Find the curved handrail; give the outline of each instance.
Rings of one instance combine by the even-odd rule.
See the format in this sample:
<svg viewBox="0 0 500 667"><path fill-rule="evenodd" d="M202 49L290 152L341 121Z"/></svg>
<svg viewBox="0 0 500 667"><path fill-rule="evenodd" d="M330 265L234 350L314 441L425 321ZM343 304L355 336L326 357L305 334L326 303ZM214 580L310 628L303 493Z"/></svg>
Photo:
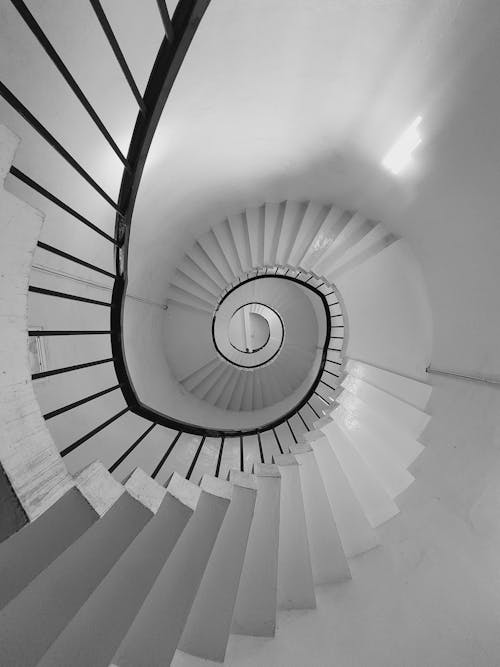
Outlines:
<svg viewBox="0 0 500 667"><path fill-rule="evenodd" d="M254 435L269 431L286 422L306 405L315 393L320 383L325 370L332 333L330 306L324 294L313 286L295 277L277 274L268 274L268 277L275 277L291 281L299 284L310 290L320 298L325 312L326 326L325 337L320 364L316 376L309 389L298 403L281 416L257 427L242 429L208 428L200 425L187 423L161 413L147 406L139 400L127 370L122 345L122 313L116 309L111 308L111 324L112 338L120 336L120 347L117 354L113 348L113 358L118 379L121 385L123 394L130 410L139 416L174 430L178 430L192 434L210 437L233 437ZM264 274L259 274L239 283L243 284L267 276Z"/></svg>
<svg viewBox="0 0 500 667"><path fill-rule="evenodd" d="M135 204L149 150L164 107L194 35L211 0L179 0L171 22L165 8L161 17L166 29L142 98L99 0L89 0L135 98L139 108L126 158L121 152L112 137L23 0L10 0L20 15L123 164L123 169L118 201L114 200L17 97L0 80L0 96L30 124L34 129L94 190L116 213L114 235L110 236L86 217L13 165L10 170L13 176L94 232L114 248L115 274L61 249L39 242L40 248L114 280L110 302L83 297L77 294L30 286L30 291L52 298L67 299L110 308L110 330L60 330L30 331L29 336L110 335L112 357L34 373L33 380L112 362L117 376L115 384L44 414L45 419L50 419L115 391L122 391L127 407L60 451L63 457L124 414L132 412L149 421L148 427L110 467L110 471L115 470L157 424L175 430L177 434L153 472L155 478L183 432L200 436L202 440L188 472L190 476L206 437L221 437L221 442L216 471L218 475L225 438L240 438L240 462L243 470L243 436L257 435L261 459L264 463L260 435L267 431L273 431L278 447L282 451L275 429L282 424L287 424L292 436L296 440L289 420L297 415L309 430L300 410L307 405L318 418L311 400L315 394L327 405L331 405L319 391L319 385L323 384L335 391L324 379L327 372L338 379L340 375L324 368L327 361L342 366L341 361L328 359L329 349L342 353L342 348L330 348L330 342L335 338L344 341L346 320L341 297L335 289L326 294L320 290L325 283L315 286L308 284L313 278L321 280L311 272L297 268L295 276L287 275L291 268L282 273L275 267L262 267L249 272L247 282L266 275L296 282L316 292L325 307L327 327L319 370L310 388L297 405L278 418L258 427L243 429L208 428L169 417L141 403L134 388L126 362L123 337L123 314L128 275L127 271L130 233ZM334 293L340 303L341 313L330 314L327 297ZM335 316L344 318L340 328L344 329L344 336L332 336L332 320Z"/></svg>

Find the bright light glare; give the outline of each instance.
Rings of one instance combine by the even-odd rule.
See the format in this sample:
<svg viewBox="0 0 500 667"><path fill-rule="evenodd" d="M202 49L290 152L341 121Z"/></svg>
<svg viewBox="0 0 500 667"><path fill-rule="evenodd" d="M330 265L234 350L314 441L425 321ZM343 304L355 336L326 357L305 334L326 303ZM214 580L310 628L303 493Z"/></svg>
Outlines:
<svg viewBox="0 0 500 667"><path fill-rule="evenodd" d="M412 153L422 140L417 130L422 120L422 116L418 116L404 132L382 160L382 165L397 176L410 162Z"/></svg>

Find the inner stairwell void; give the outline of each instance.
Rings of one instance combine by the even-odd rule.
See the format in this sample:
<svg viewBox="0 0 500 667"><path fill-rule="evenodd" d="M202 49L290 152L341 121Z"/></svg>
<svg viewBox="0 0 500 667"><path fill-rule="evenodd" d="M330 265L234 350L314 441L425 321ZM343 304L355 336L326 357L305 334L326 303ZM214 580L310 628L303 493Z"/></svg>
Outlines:
<svg viewBox="0 0 500 667"><path fill-rule="evenodd" d="M91 1L92 12L138 108L128 150L119 149L26 3L12 0L12 5L122 163L116 199L79 163L5 84L1 84L2 99L90 186L116 217L102 226L78 211L69 192L51 191L32 177L38 154L29 138L0 124L0 324L0 665L7 667L194 667L201 665L316 667L492 667L499 663L500 596L494 575L497 564L496 415L499 399L483 387L466 389L426 373L433 354L431 301L425 273L413 247L394 227L331 198L285 194L262 187L262 195L216 216L202 213L182 237L182 220L167 222L184 241L170 260L164 300L137 291L137 277L155 254L142 237L143 221L135 209L154 174L155 140L175 78L192 65L198 36L216 1L180 0L175 9L160 1L155 9L162 40L143 93L139 92L103 3ZM71 221L76 251L68 233L54 233L53 206Z"/></svg>

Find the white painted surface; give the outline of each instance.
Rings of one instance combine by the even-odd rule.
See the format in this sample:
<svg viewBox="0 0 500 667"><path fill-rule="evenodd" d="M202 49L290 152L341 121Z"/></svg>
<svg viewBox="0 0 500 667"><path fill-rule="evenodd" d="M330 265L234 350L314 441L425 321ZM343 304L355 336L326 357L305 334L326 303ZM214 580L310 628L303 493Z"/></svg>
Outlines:
<svg viewBox="0 0 500 667"><path fill-rule="evenodd" d="M362 380L348 375L342 382L342 386L353 395L358 397L390 421L416 438L421 434L430 419L428 414L408 404L378 388L373 386Z"/></svg>
<svg viewBox="0 0 500 667"><path fill-rule="evenodd" d="M344 551L347 557L353 557L370 550L379 544L379 539L376 532L370 524L344 473L334 452L325 435L321 433L318 438L311 443L323 481L341 540Z"/></svg>
<svg viewBox="0 0 500 667"><path fill-rule="evenodd" d="M428 384L397 374L357 360L349 359L346 364L345 369L349 374L377 387L394 396L424 411L429 400L432 390L432 386Z"/></svg>
<svg viewBox="0 0 500 667"><path fill-rule="evenodd" d="M162 667L170 662L174 654L215 542L229 504L227 498L218 497L210 493L202 492L195 511L160 573L153 588L113 658L113 663L121 667L134 667L141 664L146 656L150 667Z"/></svg>
<svg viewBox="0 0 500 667"><path fill-rule="evenodd" d="M167 491L163 500L155 515L144 527L117 561L111 570L50 647L40 663L40 667L107 667L115 652L130 626L193 513L193 507L181 501L173 494Z"/></svg>
<svg viewBox="0 0 500 667"><path fill-rule="evenodd" d="M404 490L414 481L414 477L388 452L384 442L373 437L370 431L359 418L347 412L340 406L334 412L335 423L339 425L351 444L369 467L392 499Z"/></svg>
<svg viewBox="0 0 500 667"><path fill-rule="evenodd" d="M376 527L396 515L400 511L386 490L381 482L367 465L352 445L347 436L336 423L332 422L322 429L332 447L345 475L366 515L372 526Z"/></svg>
<svg viewBox="0 0 500 667"><path fill-rule="evenodd" d="M347 667L491 667L497 665L500 648L498 626L500 615L500 596L498 587L491 584L498 578L498 555L500 547L500 496L498 482L500 466L500 394L497 389L473 383L438 377L432 378L433 390L429 405L433 418L424 434L425 450L412 467L418 481L401 497L402 513L378 529L383 546L349 562L354 580L338 587L317 589L317 610L313 613L282 612L279 618L279 631L274 641L232 636L225 663L235 667L301 667L305 665ZM198 667L200 663L178 654L172 667Z"/></svg>
<svg viewBox="0 0 500 667"><path fill-rule="evenodd" d="M155 514L156 514L166 494L166 489L148 475L140 468L136 468L124 485L126 490L130 495L143 504Z"/></svg>
<svg viewBox="0 0 500 667"><path fill-rule="evenodd" d="M234 609L231 631L237 634L257 636L273 637L276 629L279 528L280 520L280 474L277 466L270 464L255 464L254 469L258 487L253 520L248 539L246 552Z"/></svg>
<svg viewBox="0 0 500 667"><path fill-rule="evenodd" d="M424 448L420 441L411 436L407 431L394 424L387 415L383 415L378 411L348 391L343 391L336 399L346 415L346 419L350 425L361 424L364 430L368 430L371 438L377 440L377 446L383 449L384 453L402 466L406 468L420 455Z"/></svg>
<svg viewBox="0 0 500 667"><path fill-rule="evenodd" d="M33 390L28 358L27 325L27 288L32 259L43 221L43 215L4 190L4 179L13 160L19 141L15 135L0 125L0 235L1 239L0 250L1 277L0 282L0 327L1 331L0 364L0 462L7 475L14 490L29 519L33 521L74 485L46 427Z"/></svg>
<svg viewBox="0 0 500 667"><path fill-rule="evenodd" d="M257 492L255 488L247 488L251 481L243 478L244 486L239 485L238 476L230 475L233 486L231 501L215 543L206 569L202 579L178 646L179 650L207 659L223 662L225 655L241 573L244 561L248 538L252 523Z"/></svg>
<svg viewBox="0 0 500 667"><path fill-rule="evenodd" d="M315 455L311 446L307 445L298 445L290 448L299 463L299 471L302 491L313 580L316 585L337 583L345 581L351 577L348 565L334 518Z"/></svg>
<svg viewBox="0 0 500 667"><path fill-rule="evenodd" d="M316 605L305 514L299 469L299 464L292 454L284 454L274 457L281 474L281 486L279 542L278 589L278 604L280 609L313 609Z"/></svg>
<svg viewBox="0 0 500 667"><path fill-rule="evenodd" d="M81 471L75 478L75 484L79 490L98 514L102 517L111 508L121 495L125 492L125 488L118 482L114 478L103 465L100 461L94 461Z"/></svg>

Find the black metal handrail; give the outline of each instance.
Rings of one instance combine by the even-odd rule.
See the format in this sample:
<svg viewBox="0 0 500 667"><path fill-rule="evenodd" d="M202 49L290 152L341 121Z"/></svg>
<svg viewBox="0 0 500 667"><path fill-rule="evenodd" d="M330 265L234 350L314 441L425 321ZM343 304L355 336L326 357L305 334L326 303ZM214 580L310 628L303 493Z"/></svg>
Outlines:
<svg viewBox="0 0 500 667"><path fill-rule="evenodd" d="M138 106L136 120L126 157L122 152L73 76L26 5L22 0L10 0L17 11L121 162L123 169L119 194L116 202L4 83L0 81L0 94L35 130L109 205L116 214L114 236L107 234L97 225L14 165L9 172L21 182L111 244L114 250L114 273L51 245L39 241L39 248L112 279L113 284L110 302L30 285L30 293L110 308L110 329L29 331L30 336L69 336L110 335L112 356L105 358L34 373L32 379L37 380L113 362L117 380L116 384L46 413L44 417L48 420L118 390L122 392L127 406L61 450L61 455L65 456L130 411L145 419L149 425L109 468L112 473L157 426L174 430L176 434L151 474L154 479L159 473L184 433L200 436L200 440L186 476L190 478L207 437L220 438L215 474L219 476L226 438L238 438L240 466L243 471L245 436L257 436L260 461L265 463L261 437L264 432L272 432L280 453L285 452L276 429L286 423L293 440L297 442L290 420L297 415L308 430L308 424L301 411L308 407L316 417L321 417L312 402L315 396L327 406L332 404L321 392L320 385L336 390L324 378L324 373L339 378L327 364L334 364L339 371L343 362L329 357L329 351L341 352L343 346L333 347L336 340L343 341L344 336L333 335L333 330L345 332L344 325L334 323L343 313L332 312L331 307L339 305L338 294L334 288L327 294L321 291L325 284L313 286L314 275L304 269L287 267L280 273L280 267L255 269L256 275L238 279L238 285L271 274L283 279L294 281L315 292L322 301L325 310L326 332L318 374L299 403L278 418L254 428L240 429L210 428L182 421L153 410L140 401L135 390L127 367L123 338L123 309L127 288L129 239L135 203L149 149L166 102L189 47L210 0L180 0L171 18L164 0L156 0L165 34L154 63L143 96L139 90L112 28L99 1L89 0L97 18ZM332 294L338 299L334 304L326 300Z"/></svg>

